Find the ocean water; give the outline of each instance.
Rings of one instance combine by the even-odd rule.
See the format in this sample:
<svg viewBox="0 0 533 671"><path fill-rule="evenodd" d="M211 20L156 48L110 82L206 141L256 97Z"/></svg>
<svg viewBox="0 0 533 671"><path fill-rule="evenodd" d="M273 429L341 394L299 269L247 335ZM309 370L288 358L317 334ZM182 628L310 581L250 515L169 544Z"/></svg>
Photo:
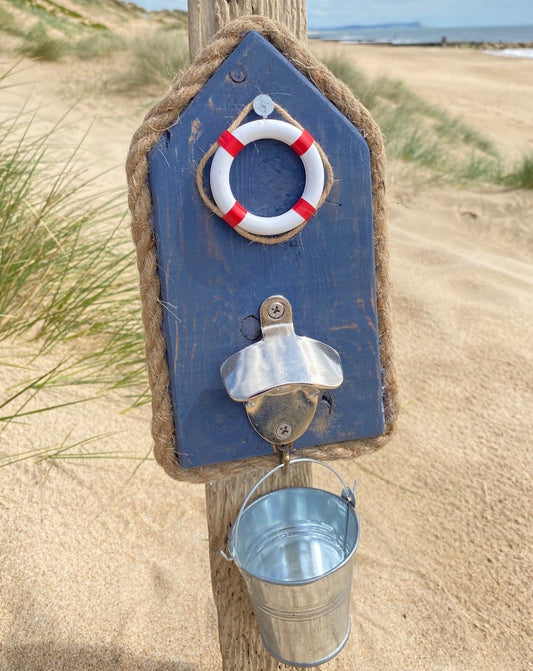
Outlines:
<svg viewBox="0 0 533 671"><path fill-rule="evenodd" d="M449 44L455 42L480 43L503 43L507 44L526 43L533 43L533 25L517 26L461 27L428 27L413 25L399 25L388 27L361 27L341 28L330 30L311 30L308 36L322 39L353 43L384 43L400 45L433 44L441 44L444 37ZM524 51L532 51L528 49Z"/></svg>

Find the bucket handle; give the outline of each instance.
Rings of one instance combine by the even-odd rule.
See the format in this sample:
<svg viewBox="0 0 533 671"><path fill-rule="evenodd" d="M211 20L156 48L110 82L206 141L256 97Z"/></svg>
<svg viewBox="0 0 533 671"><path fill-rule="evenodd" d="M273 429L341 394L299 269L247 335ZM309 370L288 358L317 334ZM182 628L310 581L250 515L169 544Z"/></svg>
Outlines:
<svg viewBox="0 0 533 671"><path fill-rule="evenodd" d="M259 487L272 475L279 470L286 466L282 463L273 468L260 479L252 488L246 497L239 511L229 541L228 548L229 556L221 549L221 553L226 560L230 561L234 561L231 539L237 537L237 533L241 518L250 500ZM351 506L355 508L355 494L356 482L352 490L347 486L341 476L335 469L324 462L308 457L301 457L290 461L289 466L294 464L303 463L312 463L326 468L334 474L340 482L343 488L340 496L347 501Z"/></svg>

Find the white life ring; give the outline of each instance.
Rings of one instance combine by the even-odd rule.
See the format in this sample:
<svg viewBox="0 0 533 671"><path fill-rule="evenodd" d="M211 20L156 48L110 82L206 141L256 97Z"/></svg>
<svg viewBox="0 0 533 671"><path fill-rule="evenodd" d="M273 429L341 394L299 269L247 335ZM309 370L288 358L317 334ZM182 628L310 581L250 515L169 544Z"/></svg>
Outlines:
<svg viewBox="0 0 533 671"><path fill-rule="evenodd" d="M271 119L260 119L241 125L233 131L224 131L218 140L219 146L214 155L210 172L210 184L213 197L222 214L222 218L232 227L238 226L250 233L270 236L288 232L311 218L315 212L324 188L324 169L322 160L313 137L306 131L284 121ZM230 180L230 171L233 160L244 147L251 142L259 139L275 139L289 145L300 157L304 166L306 178L305 188L300 199L288 210L282 214L270 217L262 217L249 212L238 202L231 191Z"/></svg>

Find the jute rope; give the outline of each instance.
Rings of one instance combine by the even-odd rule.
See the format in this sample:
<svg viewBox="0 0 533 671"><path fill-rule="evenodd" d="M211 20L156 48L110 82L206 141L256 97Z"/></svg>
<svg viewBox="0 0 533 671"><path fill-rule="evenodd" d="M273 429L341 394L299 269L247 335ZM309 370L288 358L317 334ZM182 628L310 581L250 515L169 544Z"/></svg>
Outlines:
<svg viewBox="0 0 533 671"><path fill-rule="evenodd" d="M132 216L132 233L137 252L143 322L146 335L146 356L149 381L152 393L152 432L156 459L171 477L198 483L223 479L257 467L272 465L277 459L276 455L189 469L182 468L175 456L173 412L169 392L169 372L166 356L166 345L162 330L162 311L154 235L151 220L152 204L148 181L148 154L221 64L250 31L260 32L345 115L362 134L370 150L373 208L378 320L385 409L385 430L382 436L301 450L305 455L325 460L348 458L371 452L385 444L392 435L398 411L396 378L394 369L389 298L389 259L385 205L385 176L386 162L382 136L370 114L345 85L341 82L303 46L294 37L282 24L263 17L251 16L238 19L226 25L183 74L174 81L167 96L153 107L133 137L126 165L129 189L129 205Z"/></svg>
<svg viewBox="0 0 533 671"><path fill-rule="evenodd" d="M214 142L199 163L195 176L196 185L203 201L210 211L222 218L223 214L207 193L204 186L204 174L207 163L214 154L218 148L218 142ZM288 241L300 232L308 222L306 220L293 229L283 234L270 236L251 234L237 225L233 230L243 237L253 242L264 244L278 244ZM325 201L334 183L334 175L330 162L321 146L315 139L315 144L321 157L326 170L327 180L320 199L316 207L317 211ZM227 130L232 131L239 127L253 107L253 102L249 102L243 109ZM300 129L304 130L300 123L295 120L280 104L274 103L274 109L290 123Z"/></svg>

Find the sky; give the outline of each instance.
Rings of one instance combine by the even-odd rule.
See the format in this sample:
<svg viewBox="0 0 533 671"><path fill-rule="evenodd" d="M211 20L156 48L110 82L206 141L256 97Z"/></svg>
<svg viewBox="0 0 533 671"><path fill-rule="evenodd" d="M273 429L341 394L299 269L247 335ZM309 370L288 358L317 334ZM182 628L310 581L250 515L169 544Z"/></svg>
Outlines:
<svg viewBox="0 0 533 671"><path fill-rule="evenodd" d="M366 25L403 22L419 22L426 26L444 27L449 26L528 25L533 25L533 0L448 0L436 3L426 0L307 0L308 24L310 29L337 27L354 24ZM187 0L136 0L137 4L149 9L187 9Z"/></svg>

